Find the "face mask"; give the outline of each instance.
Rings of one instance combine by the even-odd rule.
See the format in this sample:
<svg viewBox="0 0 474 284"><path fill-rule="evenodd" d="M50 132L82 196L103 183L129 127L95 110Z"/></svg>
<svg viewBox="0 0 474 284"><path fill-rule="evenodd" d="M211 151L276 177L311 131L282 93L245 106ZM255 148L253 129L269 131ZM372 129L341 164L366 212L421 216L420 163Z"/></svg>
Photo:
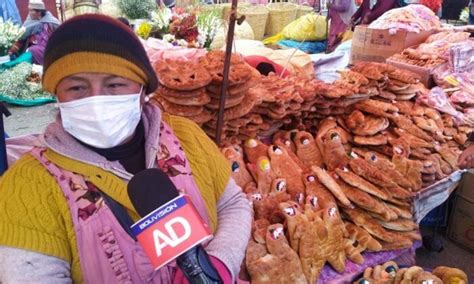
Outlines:
<svg viewBox="0 0 474 284"><path fill-rule="evenodd" d="M59 107L63 126L68 133L84 143L94 147L104 149L113 147L119 145L128 138L132 136L141 118L141 108L140 104L141 90L139 94L121 95L95 96L64 103L58 103Z"/></svg>

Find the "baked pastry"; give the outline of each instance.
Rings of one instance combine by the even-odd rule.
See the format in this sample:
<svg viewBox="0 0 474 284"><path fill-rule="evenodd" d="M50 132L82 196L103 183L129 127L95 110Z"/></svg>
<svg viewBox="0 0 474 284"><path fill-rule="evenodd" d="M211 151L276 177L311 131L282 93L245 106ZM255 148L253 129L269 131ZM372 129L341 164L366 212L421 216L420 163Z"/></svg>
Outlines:
<svg viewBox="0 0 474 284"><path fill-rule="evenodd" d="M435 149L441 156L443 159L445 161L450 165L451 169L457 169L457 164L459 153L457 153L451 148L444 145L440 146L436 146Z"/></svg>
<svg viewBox="0 0 474 284"><path fill-rule="evenodd" d="M262 143L260 140L256 139L247 139L244 144L244 149L246 160L250 163L255 164L260 157L268 157L267 154L268 150L268 146Z"/></svg>
<svg viewBox="0 0 474 284"><path fill-rule="evenodd" d="M353 71L361 74L367 78L371 80L373 80L378 81L383 80L387 77L387 73L388 69L387 70L386 64L384 64L373 62L360 62L356 64L350 69Z"/></svg>
<svg viewBox="0 0 474 284"><path fill-rule="evenodd" d="M301 160L306 167L309 168L314 165L319 167L323 165L323 160L322 155L314 140L313 136L309 133L304 131L299 131L294 138L294 143L296 147L296 153L297 157Z"/></svg>
<svg viewBox="0 0 474 284"><path fill-rule="evenodd" d="M423 271L417 275L414 280L415 283L428 283L439 284L443 284L444 282L439 278L433 274L425 271Z"/></svg>
<svg viewBox="0 0 474 284"><path fill-rule="evenodd" d="M246 93L252 86L252 82L244 82L243 84L231 86L227 91L227 97L230 98L235 97L239 97ZM206 87L206 88L209 93L210 96L214 98L219 99L221 95L221 84L211 84Z"/></svg>
<svg viewBox="0 0 474 284"><path fill-rule="evenodd" d="M343 223L339 214L338 215L337 207L327 209L323 210L323 219L326 225L328 233L328 241L331 248L331 252L328 257L328 261L334 269L340 273L344 272L345 268L346 254L345 252L344 237L347 234L344 223Z"/></svg>
<svg viewBox="0 0 474 284"><path fill-rule="evenodd" d="M161 84L171 89L185 91L198 89L206 86L211 82L212 78L209 72L201 65L190 61L178 61L166 59L158 62L155 66L156 73Z"/></svg>
<svg viewBox="0 0 474 284"><path fill-rule="evenodd" d="M288 144L284 144L281 140L278 140L273 143L276 146L287 149L288 156L302 169L305 169L306 167L302 160L298 158L298 156L290 149L292 148L286 145Z"/></svg>
<svg viewBox="0 0 474 284"><path fill-rule="evenodd" d="M403 129L409 133L428 142L433 142L434 138L421 129L415 124L413 123L411 119L410 119L404 115L394 115L389 118L400 128Z"/></svg>
<svg viewBox="0 0 474 284"><path fill-rule="evenodd" d="M356 103L355 108L362 111L381 117L389 117L393 116L394 113L398 113L398 108L390 103L386 103L381 101L370 99Z"/></svg>
<svg viewBox="0 0 474 284"><path fill-rule="evenodd" d="M352 186L358 188L363 191L384 200L388 200L391 196L388 192L380 190L379 188L372 184L368 181L355 174L351 171L346 168L342 169L336 169L336 173L343 181Z"/></svg>
<svg viewBox="0 0 474 284"><path fill-rule="evenodd" d="M337 178L336 180L343 192L349 200L361 208L366 209L364 210L370 211L382 215L389 213L382 202L371 195L357 188L351 186L345 182L341 178ZM383 220L390 220L390 216L386 216Z"/></svg>
<svg viewBox="0 0 474 284"><path fill-rule="evenodd" d="M366 213L362 210L357 208L344 208L343 210L346 215L358 226L363 228L369 232L373 236L377 237L377 238L389 243L393 243L395 240L395 236L388 231L384 229L381 225Z"/></svg>
<svg viewBox="0 0 474 284"><path fill-rule="evenodd" d="M305 275L303 273L302 266L299 258L297 253L292 249L290 247L286 238L284 234L284 229L282 224L274 224L267 227L266 242L267 248L270 254L277 257L282 263L282 278L274 278L285 283L306 283Z"/></svg>
<svg viewBox="0 0 474 284"><path fill-rule="evenodd" d="M324 162L328 170L332 171L337 168L343 167L347 165L349 161L346 151L342 143L341 137L334 129L329 131L328 131L321 141L320 149L323 157Z"/></svg>
<svg viewBox="0 0 474 284"><path fill-rule="evenodd" d="M364 153L364 157L368 162L382 171L388 178L396 183L402 187L406 189L410 189L411 183L400 173L396 170L392 162L386 158L381 156L374 152L369 151L369 152Z"/></svg>
<svg viewBox="0 0 474 284"><path fill-rule="evenodd" d="M369 80L363 75L360 73L349 70L345 70L341 72L340 73L341 79L349 83L350 83L354 84L358 86L363 85L367 85L369 84Z"/></svg>
<svg viewBox="0 0 474 284"><path fill-rule="evenodd" d="M200 114L204 111L204 107L200 106L192 106L178 105L170 102L166 100L161 97L156 97L156 96L151 99L156 102L162 107L164 111L174 115L189 117L190 116L196 116Z"/></svg>
<svg viewBox="0 0 474 284"><path fill-rule="evenodd" d="M268 155L270 158L272 168L276 176L286 179L287 183L287 190L294 201L298 194L304 194L305 187L302 178L302 174L303 170L290 158L286 149L284 148L273 145L268 148Z"/></svg>
<svg viewBox="0 0 474 284"><path fill-rule="evenodd" d="M352 170L358 175L368 180L374 184L378 185L385 188L391 188L397 185L391 180L380 170L376 167L367 162L365 159L355 158L350 161L349 164Z"/></svg>
<svg viewBox="0 0 474 284"><path fill-rule="evenodd" d="M232 97L226 97L224 105L224 109L228 109L239 105L244 100L245 96L245 94L241 94L243 95L230 98ZM211 110L218 110L220 106L220 99L218 98L210 98L206 104L206 108L210 109Z"/></svg>
<svg viewBox="0 0 474 284"><path fill-rule="evenodd" d="M397 219L399 220L391 221L379 221L380 224L385 228L390 229L396 231L412 231L416 229L418 229L418 225L411 220L405 219Z"/></svg>
<svg viewBox="0 0 474 284"><path fill-rule="evenodd" d="M430 142L428 142L411 134L404 130L399 128L394 128L395 133L401 138L408 142L409 143L411 148L425 148L429 149L434 148L434 144Z"/></svg>
<svg viewBox="0 0 474 284"><path fill-rule="evenodd" d="M204 111L199 114L194 116L187 116L187 118L195 122L196 124L201 125L208 122L212 119L212 116L210 112L206 110L202 110Z"/></svg>
<svg viewBox="0 0 474 284"><path fill-rule="evenodd" d="M259 157L255 165L249 165L249 167L253 167L255 170L257 183L257 187L260 193L262 193L265 197L271 190L272 183L276 176L272 168L270 161L267 157Z"/></svg>
<svg viewBox="0 0 474 284"><path fill-rule="evenodd" d="M355 110L344 120L348 128L353 133L360 136L372 136L380 132L385 130L389 125L388 119L381 117L377 117L368 115L364 115L361 111Z"/></svg>
<svg viewBox="0 0 474 284"><path fill-rule="evenodd" d="M423 164L419 161L410 160L402 155L395 154L392 158L392 162L394 165L396 170L406 177L409 182L410 180L412 191L419 191L422 187L422 176L421 172L423 169ZM394 147L394 151L396 152L397 148Z"/></svg>
<svg viewBox="0 0 474 284"><path fill-rule="evenodd" d="M298 227L302 224L309 221L306 215L301 212L298 208L300 208L298 204L294 202L283 202L279 204L280 211L284 214L286 220L286 224L288 231L288 237L291 246L295 251L299 252L299 244L300 238L295 235Z"/></svg>
<svg viewBox="0 0 474 284"><path fill-rule="evenodd" d="M221 151L226 158L229 162L231 167L232 172L232 176L238 185L242 188L248 183L253 181L252 177L246 168L243 158L243 151L241 147L237 145L233 145L223 148Z"/></svg>
<svg viewBox="0 0 474 284"><path fill-rule="evenodd" d="M469 284L467 274L463 271L459 269L443 266L438 266L440 267L436 267L433 271L433 274L440 278L443 282L444 283L459 283L459 284L463 283L467 284L468 282Z"/></svg>
<svg viewBox="0 0 474 284"><path fill-rule="evenodd" d="M266 234L268 226L270 226L270 222L266 219L257 219L252 222L252 236L254 241L260 244L266 244Z"/></svg>
<svg viewBox="0 0 474 284"><path fill-rule="evenodd" d="M224 120L226 121L236 119L244 116L250 112L255 105L256 104L258 104L259 99L257 94L254 93L249 91L240 104L234 107L228 108L230 109L225 110L224 115Z"/></svg>
<svg viewBox="0 0 474 284"><path fill-rule="evenodd" d="M334 207L336 206L336 201L333 194L329 191L323 185L314 174L310 173L311 174L305 174L303 178L305 186L305 195L310 198L313 198L312 203L317 203L318 206L323 209Z"/></svg>
<svg viewBox="0 0 474 284"><path fill-rule="evenodd" d="M318 178L318 179L336 198L336 199L344 205L349 207L352 206L350 201L344 193L338 184L331 175L330 175L324 170L319 167L315 166L312 166L311 169L315 174Z"/></svg>
<svg viewBox="0 0 474 284"><path fill-rule="evenodd" d="M203 106L211 102L211 98L204 92L196 92L196 95L192 97L190 96L186 96L178 97L163 95L161 97L171 103L179 105L188 106Z"/></svg>
<svg viewBox="0 0 474 284"><path fill-rule="evenodd" d="M369 137L363 136L354 136L354 142L359 145L366 145L370 146L371 145L373 146L384 145L388 143L388 139L386 135L382 134L377 134L379 135L371 136L367 136Z"/></svg>

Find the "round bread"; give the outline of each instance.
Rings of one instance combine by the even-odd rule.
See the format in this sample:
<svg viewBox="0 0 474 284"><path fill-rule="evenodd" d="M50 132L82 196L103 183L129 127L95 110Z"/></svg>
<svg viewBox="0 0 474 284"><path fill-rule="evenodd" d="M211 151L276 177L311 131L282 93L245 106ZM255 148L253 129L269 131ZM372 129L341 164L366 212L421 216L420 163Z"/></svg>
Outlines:
<svg viewBox="0 0 474 284"><path fill-rule="evenodd" d="M234 107L238 105L244 100L245 96L246 95L241 95L240 97L226 98L224 108L226 109ZM219 109L220 99L211 98L210 102L207 105L206 103L206 108L213 110L217 110Z"/></svg>
<svg viewBox="0 0 474 284"><path fill-rule="evenodd" d="M194 97L181 97L179 98L171 96L167 96L165 95L160 97L171 103L179 105L188 106L203 106L207 104L211 101L211 98L204 92L203 92L198 95Z"/></svg>
<svg viewBox="0 0 474 284"><path fill-rule="evenodd" d="M175 90L168 88L164 86L159 86L156 92L154 93L158 95L158 96L162 96L178 98L194 98L192 97L200 96L204 93L206 93L206 89L204 88L200 88L195 90L187 91L183 91Z"/></svg>
<svg viewBox="0 0 474 284"><path fill-rule="evenodd" d="M163 109L164 111L174 115L189 117L196 116L200 114L204 111L204 107L200 106L186 106L174 104L160 97L154 97L152 101L154 101L160 105Z"/></svg>
<svg viewBox="0 0 474 284"><path fill-rule="evenodd" d="M251 82L244 82L244 83L232 86L233 87L228 88L227 95L228 96L239 96L248 91L251 86ZM210 96L219 98L221 94L221 84L210 84L206 88L209 93Z"/></svg>
<svg viewBox="0 0 474 284"><path fill-rule="evenodd" d="M171 89L184 91L195 90L206 86L211 82L212 78L208 71L204 67L190 61L180 61L164 60L158 62L155 66L156 73L161 84Z"/></svg>
<svg viewBox="0 0 474 284"><path fill-rule="evenodd" d="M212 119L212 116L210 112L206 110L205 110L199 114L195 116L188 116L188 119L193 120L196 124L201 125L205 123L206 123Z"/></svg>

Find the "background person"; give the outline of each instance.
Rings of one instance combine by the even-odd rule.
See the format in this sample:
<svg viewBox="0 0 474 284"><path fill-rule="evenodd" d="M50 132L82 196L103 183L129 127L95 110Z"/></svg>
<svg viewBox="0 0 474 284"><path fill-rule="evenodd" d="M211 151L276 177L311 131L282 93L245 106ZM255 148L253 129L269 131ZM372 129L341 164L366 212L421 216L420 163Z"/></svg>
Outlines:
<svg viewBox="0 0 474 284"><path fill-rule="evenodd" d="M341 35L347 30L350 25L352 16L356 10L354 0L328 0L328 16L330 20L329 34L328 41L328 51L331 52L334 50L341 41Z"/></svg>
<svg viewBox="0 0 474 284"><path fill-rule="evenodd" d="M26 50L32 53L33 63L43 65L44 53L48 40L52 33L57 29L60 24L59 20L53 16L50 12L45 9L45 3L41 0L30 0L28 7L29 9L29 14L23 25L26 29L26 30L21 39L10 49L9 54L14 57L21 54Z"/></svg>
<svg viewBox="0 0 474 284"><path fill-rule="evenodd" d="M356 25L361 24L368 25L374 21L386 12L394 8L399 7L399 0L363 0L362 4L356 12L352 17L351 21L352 25Z"/></svg>

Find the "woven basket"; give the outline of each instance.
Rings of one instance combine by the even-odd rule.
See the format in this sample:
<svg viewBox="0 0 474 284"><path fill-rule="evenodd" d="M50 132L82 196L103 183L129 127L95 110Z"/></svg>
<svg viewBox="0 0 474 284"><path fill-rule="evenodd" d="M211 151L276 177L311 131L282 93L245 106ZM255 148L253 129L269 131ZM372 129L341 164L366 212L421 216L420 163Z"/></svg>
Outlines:
<svg viewBox="0 0 474 284"><path fill-rule="evenodd" d="M261 40L264 38L267 21L269 13L268 9L262 5L252 5L248 7L243 7L238 9L238 14L244 15L246 20L252 28L254 35L255 40Z"/></svg>
<svg viewBox="0 0 474 284"><path fill-rule="evenodd" d="M283 2L278 3L268 3L267 7L269 11L269 15L267 24L266 29L266 33L268 37L275 35L282 31L284 27L296 19L298 9L298 5L293 3Z"/></svg>
<svg viewBox="0 0 474 284"><path fill-rule="evenodd" d="M299 5L296 17L296 19L300 18L300 17L310 13L313 12L313 8L309 6L303 5Z"/></svg>
<svg viewBox="0 0 474 284"><path fill-rule="evenodd" d="M220 5L223 5L223 18L224 20L228 19L230 14L231 8L231 3L225 3ZM251 3L239 2L237 7L238 9L237 17L239 17L240 13L239 8L246 8L251 6Z"/></svg>

